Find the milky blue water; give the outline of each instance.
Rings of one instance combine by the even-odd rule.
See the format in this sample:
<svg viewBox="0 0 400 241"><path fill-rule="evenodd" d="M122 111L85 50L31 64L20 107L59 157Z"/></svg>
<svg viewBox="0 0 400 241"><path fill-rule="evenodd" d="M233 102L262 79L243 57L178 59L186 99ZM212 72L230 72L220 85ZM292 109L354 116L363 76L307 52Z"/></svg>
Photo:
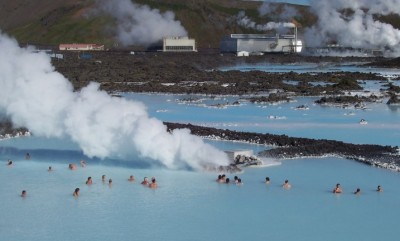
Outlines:
<svg viewBox="0 0 400 241"><path fill-rule="evenodd" d="M220 68L220 70L225 71L234 70L247 71L251 71L256 70L274 73L288 72L305 73L318 73L337 72L342 71L351 72L355 72L376 73L384 75L395 76L400 76L400 70L393 68L377 68L366 66L359 66L365 63L357 63L359 62L349 63L345 62L340 64L327 62L323 62L321 63L296 63L284 65L278 64L273 64L267 63L247 65L247 64L224 67Z"/></svg>
<svg viewBox="0 0 400 241"><path fill-rule="evenodd" d="M77 146L68 140L57 140L33 137L0 141L0 191L1 195L0 216L0 241L19 240L176 240L337 240L397 240L397 221L400 216L400 192L398 185L400 178L398 173L372 167L352 161L333 157L327 158L309 158L282 161L281 165L265 168L247 168L243 173L237 174L245 183L241 186L215 183L217 173L209 173L173 170L147 166L135 156L130 161L90 159L84 156ZM215 104L231 103L239 97L225 97L189 96L202 99L195 103L184 103L178 100L190 97L185 95L124 94L124 98L141 100L148 106L149 114L162 120L198 124L236 130L263 132L306 137L335 139L347 142L400 145L399 110L382 103L368 104L365 110L318 106L313 104L314 98L299 98L294 102L272 105L263 105L240 101L241 105L216 108ZM257 152L269 147L240 143L207 141L223 150L251 149ZM139 181L145 176L158 178L159 188L155 190L140 185ZM89 166L73 171L67 170L68 163L78 163L84 157ZM344 190L343 194L337 195L330 193L336 183L340 183ZM290 190L281 189L281 185L286 178L293 185ZM103 174L114 181L112 186L100 181ZM79 186L82 194L77 198L72 197L72 191ZM14 167L5 166L8 158L14 159ZM84 183L89 175L95 183L89 186ZM307 105L309 110L296 110L298 105ZM22 190L28 190L26 199L19 196ZM361 125L357 122L362 118L368 121L368 125ZM362 194L357 196L353 194L356 188L361 188ZM268 186L263 181L267 175L272 179ZM26 152L31 154L32 160L23 160ZM374 190L380 184L384 190L381 194ZM127 180L131 174L137 178L133 183ZM55 171L47 172L48 165Z"/></svg>
<svg viewBox="0 0 400 241"><path fill-rule="evenodd" d="M265 104L253 104L238 97L220 97L212 98L204 96L191 96L200 100L199 102L182 104L180 100L190 98L186 95L125 94L127 98L136 99L148 104L148 110L153 116L166 121L176 121L219 128L263 133L284 134L291 136L325 139L331 139L362 144L378 144L400 146L400 107L386 105L386 100L382 103L367 104L365 109L331 107L313 104L320 97L311 97L297 98L292 102L275 105ZM238 100L242 103L238 106L226 106L222 108L213 107L217 104L233 103ZM300 110L295 108L302 105L308 106L308 110ZM361 119L367 120L369 125L359 125Z"/></svg>

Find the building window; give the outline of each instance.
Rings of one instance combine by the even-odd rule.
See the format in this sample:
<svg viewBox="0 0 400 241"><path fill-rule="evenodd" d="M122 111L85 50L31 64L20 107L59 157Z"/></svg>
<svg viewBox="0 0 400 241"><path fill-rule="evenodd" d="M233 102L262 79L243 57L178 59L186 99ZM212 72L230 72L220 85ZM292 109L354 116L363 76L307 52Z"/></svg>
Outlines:
<svg viewBox="0 0 400 241"><path fill-rule="evenodd" d="M166 51L193 51L194 47L193 49L193 46L166 46Z"/></svg>

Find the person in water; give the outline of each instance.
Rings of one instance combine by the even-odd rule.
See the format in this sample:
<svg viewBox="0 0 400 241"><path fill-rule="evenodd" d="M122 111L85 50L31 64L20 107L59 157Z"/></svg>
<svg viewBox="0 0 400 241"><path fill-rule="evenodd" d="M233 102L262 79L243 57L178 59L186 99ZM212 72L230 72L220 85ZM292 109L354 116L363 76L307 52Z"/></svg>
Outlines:
<svg viewBox="0 0 400 241"><path fill-rule="evenodd" d="M361 192L360 188L357 188L355 192L354 193L354 194L359 195L361 194Z"/></svg>
<svg viewBox="0 0 400 241"><path fill-rule="evenodd" d="M92 183L92 178L90 177L89 176L86 182L87 185L91 185L93 182Z"/></svg>
<svg viewBox="0 0 400 241"><path fill-rule="evenodd" d="M217 181L219 183L225 183L226 179L225 174L221 175L219 175Z"/></svg>
<svg viewBox="0 0 400 241"><path fill-rule="evenodd" d="M106 181L106 175L102 175L102 182L105 183Z"/></svg>
<svg viewBox="0 0 400 241"><path fill-rule="evenodd" d="M135 181L135 179L133 175L131 175L128 180L128 181L133 182Z"/></svg>
<svg viewBox="0 0 400 241"><path fill-rule="evenodd" d="M112 179L110 177L109 182L110 187L112 184Z"/></svg>
<svg viewBox="0 0 400 241"><path fill-rule="evenodd" d="M80 161L81 167L86 167L87 163L86 165L86 162L83 160Z"/></svg>
<svg viewBox="0 0 400 241"><path fill-rule="evenodd" d="M30 154L28 153L26 153L25 158L26 160L30 160L31 158Z"/></svg>
<svg viewBox="0 0 400 241"><path fill-rule="evenodd" d="M242 185L243 184L241 178L238 178L236 184L237 185Z"/></svg>
<svg viewBox="0 0 400 241"><path fill-rule="evenodd" d="M9 159L7 165L8 166L13 166L13 161Z"/></svg>
<svg viewBox="0 0 400 241"><path fill-rule="evenodd" d="M76 197L80 196L79 195L80 189L78 188L77 187L73 193L73 196Z"/></svg>
<svg viewBox="0 0 400 241"><path fill-rule="evenodd" d="M21 197L25 198L27 194L26 190L23 190L21 193Z"/></svg>
<svg viewBox="0 0 400 241"><path fill-rule="evenodd" d="M140 183L143 185L148 185L149 184L148 179L147 177L144 177L144 180Z"/></svg>
<svg viewBox="0 0 400 241"><path fill-rule="evenodd" d="M48 172L54 171L53 170L51 166L50 165L48 168Z"/></svg>
<svg viewBox="0 0 400 241"><path fill-rule="evenodd" d="M158 185L156 181L155 177L152 177L151 183L149 185L150 188L157 188Z"/></svg>
<svg viewBox="0 0 400 241"><path fill-rule="evenodd" d="M285 180L282 186L282 187L286 189L290 189L291 187L291 185L288 180Z"/></svg>
<svg viewBox="0 0 400 241"><path fill-rule="evenodd" d="M228 178L226 178L225 181L226 184L229 184L230 183L230 179Z"/></svg>
<svg viewBox="0 0 400 241"><path fill-rule="evenodd" d="M265 179L265 183L268 184L270 184L270 177L266 177Z"/></svg>
<svg viewBox="0 0 400 241"><path fill-rule="evenodd" d="M77 168L76 164L69 164L69 169L72 170L77 170Z"/></svg>
<svg viewBox="0 0 400 241"><path fill-rule="evenodd" d="M379 184L376 191L379 192L383 192L383 190Z"/></svg>
<svg viewBox="0 0 400 241"><path fill-rule="evenodd" d="M333 193L338 194L342 193L342 190L339 183L338 182L333 190Z"/></svg>

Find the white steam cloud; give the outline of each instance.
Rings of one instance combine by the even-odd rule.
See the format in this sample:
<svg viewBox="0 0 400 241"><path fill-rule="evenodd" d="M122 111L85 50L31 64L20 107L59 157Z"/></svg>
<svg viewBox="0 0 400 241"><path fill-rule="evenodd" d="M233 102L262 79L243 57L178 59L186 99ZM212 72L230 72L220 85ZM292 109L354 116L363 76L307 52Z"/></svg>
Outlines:
<svg viewBox="0 0 400 241"><path fill-rule="evenodd" d="M262 16L269 15L269 16L274 18L275 21L289 21L294 18L294 17L299 15L297 9L290 5L284 4L286 5L277 5L276 3L280 1L272 0L268 0L263 2L263 3L258 10L260 15Z"/></svg>
<svg viewBox="0 0 400 241"><path fill-rule="evenodd" d="M334 42L346 47L365 48L377 48L382 50L389 49L393 52L400 52L400 30L387 23L382 22L377 19L378 15L400 14L400 5L398 0L359 0L355 1L341 0L332 1L330 0L312 0L310 5L315 14L319 17L316 25L311 28L307 29L305 35L307 46L319 46Z"/></svg>
<svg viewBox="0 0 400 241"><path fill-rule="evenodd" d="M140 45L147 46L156 43L166 37L178 37L187 36L187 32L180 22L180 21L175 20L175 16L173 12L169 11L162 13L157 9L152 9L146 5L141 5L133 3L131 0L98 0L99 8L106 13L114 17L117 22L116 30L118 40L124 45Z"/></svg>
<svg viewBox="0 0 400 241"><path fill-rule="evenodd" d="M175 130L171 133L167 132L166 126L159 120L149 117L145 106L141 103L110 96L105 92L99 90L99 84L93 83L78 92L73 92L73 87L68 80L59 73L55 71L48 56L43 53L36 53L28 48L20 48L16 41L0 33L0 114L5 115L10 118L16 126L25 126L37 136L64 138L70 138L80 146L84 153L90 157L96 156L100 158L115 157L126 159L133 159L138 156L146 159L150 159L168 168L176 169L183 168L201 169L205 166L228 165L227 154L203 142L201 138L191 135L188 129Z"/></svg>
<svg viewBox="0 0 400 241"><path fill-rule="evenodd" d="M287 28L293 28L296 26L292 23L288 22L269 22L265 24L258 24L253 21L248 17L246 16L244 11L240 11L236 17L237 21L239 25L249 29L254 29L258 31L262 31L275 30L281 33L289 32Z"/></svg>

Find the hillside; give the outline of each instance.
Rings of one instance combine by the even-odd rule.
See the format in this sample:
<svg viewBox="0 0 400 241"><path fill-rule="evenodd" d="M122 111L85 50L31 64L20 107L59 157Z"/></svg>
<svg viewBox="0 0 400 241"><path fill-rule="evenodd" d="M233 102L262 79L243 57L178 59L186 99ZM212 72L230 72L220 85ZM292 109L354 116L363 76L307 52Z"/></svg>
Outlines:
<svg viewBox="0 0 400 241"><path fill-rule="evenodd" d="M112 18L104 14L94 14L96 9L96 1L92 0L39 0L33 1L15 0L13 1L1 1L0 6L0 29L17 39L20 43L43 44L57 45L62 42L92 42L105 44L109 47L117 46L113 31L115 24ZM224 35L232 33L253 33L258 32L239 25L235 19L240 11L244 11L246 16L258 24L264 24L271 20L270 16L259 17L258 9L262 3L254 2L223 0L198 0L194 1L180 0L134 0L139 4L145 4L153 8L159 9L163 13L168 10L174 12L176 20L180 21L191 37L196 39L199 48L208 47L218 47L221 39ZM308 18L298 17L295 20L304 26L310 25L316 19L308 13L308 8L304 6L295 6L302 15Z"/></svg>

